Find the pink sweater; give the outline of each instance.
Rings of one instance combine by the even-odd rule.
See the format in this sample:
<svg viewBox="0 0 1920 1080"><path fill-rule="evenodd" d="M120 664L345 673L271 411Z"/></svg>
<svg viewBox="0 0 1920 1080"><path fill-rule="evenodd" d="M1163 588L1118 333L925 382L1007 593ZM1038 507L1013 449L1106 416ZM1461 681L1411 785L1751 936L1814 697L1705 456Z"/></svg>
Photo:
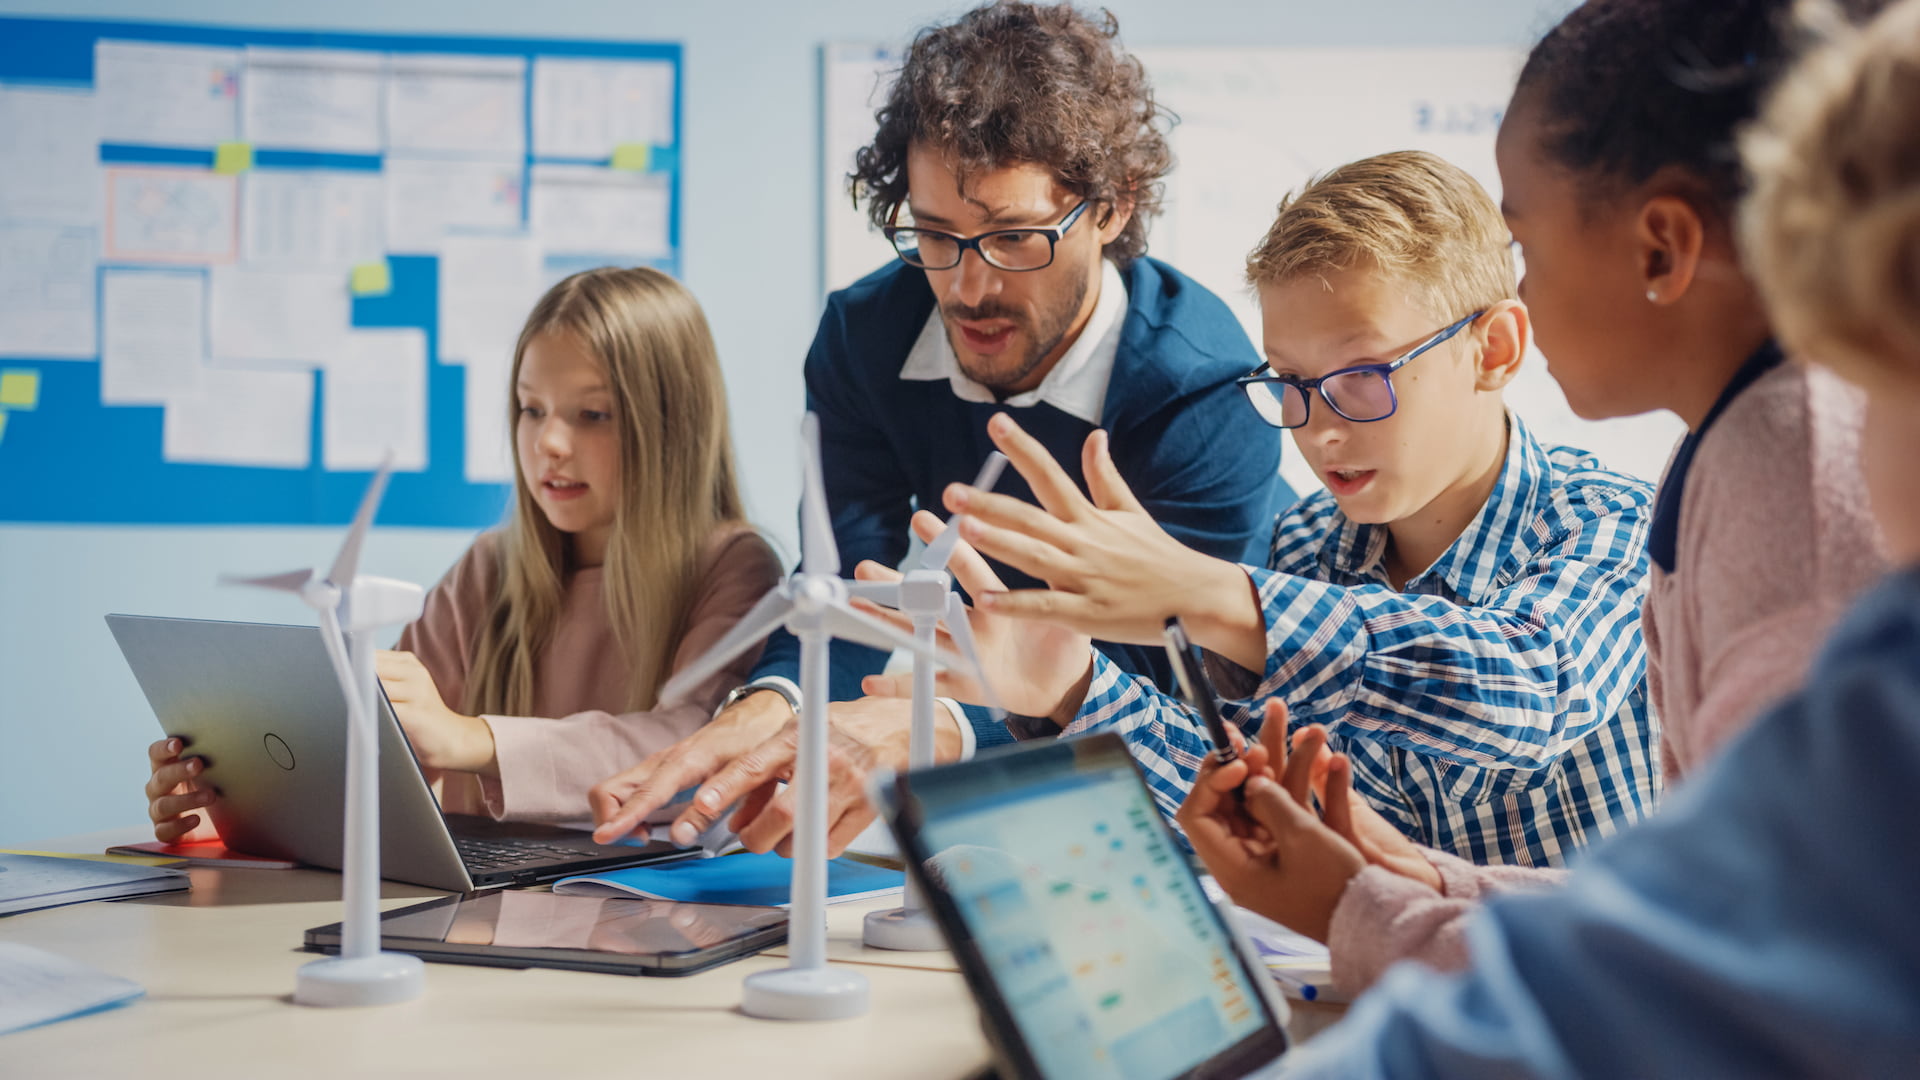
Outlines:
<svg viewBox="0 0 1920 1080"><path fill-rule="evenodd" d="M536 660L533 717L485 716L495 739L500 778L427 770L447 812L491 815L500 818L576 821L589 819L588 788L699 729L729 689L745 682L760 650L750 650L678 704L642 712L622 712L628 691L629 667L614 635L604 599L604 570L596 567L576 571L568 577L557 631ZM449 708L461 709L473 642L496 592L498 534L483 534L427 597L424 614L404 631L396 648L417 654ZM704 556L700 587L671 666L676 671L704 653L783 575L780 562L768 543L747 527L733 527L716 536Z"/></svg>
<svg viewBox="0 0 1920 1080"><path fill-rule="evenodd" d="M1824 371L1789 362L1769 371L1733 400L1700 441L1682 496L1675 573L1653 568L1642 614L1651 698L1662 726L1662 765L1670 780L1697 770L1776 698L1798 687L1825 634L1859 591L1887 569L1857 463L1862 399L1855 390ZM1564 880L1564 870L1481 867L1429 850L1445 894L1373 866L1350 881L1332 917L1329 942L1335 982L1345 993L1359 993L1398 959L1414 959L1446 971L1465 966L1465 921L1481 898L1512 890L1551 887Z"/></svg>

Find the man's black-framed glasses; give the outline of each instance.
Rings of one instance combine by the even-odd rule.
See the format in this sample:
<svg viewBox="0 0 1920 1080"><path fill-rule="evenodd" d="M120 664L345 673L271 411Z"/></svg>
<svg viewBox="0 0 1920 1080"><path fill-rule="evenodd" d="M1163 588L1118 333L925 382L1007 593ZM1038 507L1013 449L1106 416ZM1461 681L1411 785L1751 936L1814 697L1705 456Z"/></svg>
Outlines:
<svg viewBox="0 0 1920 1080"><path fill-rule="evenodd" d="M902 260L914 267L930 270L945 270L957 267L967 249L975 250L986 263L1001 270L1019 272L1043 269L1052 263L1056 244L1085 212L1092 200L1082 200L1056 225L1048 227L1027 227L996 230L969 237L962 237L937 230L889 225L882 230Z"/></svg>
<svg viewBox="0 0 1920 1080"><path fill-rule="evenodd" d="M1351 422L1372 422L1387 419L1397 411L1397 397L1391 384L1391 375L1419 356L1446 341L1486 313L1482 309L1434 333L1412 349L1390 362L1350 366L1313 379L1273 374L1265 364L1237 380L1261 418L1274 427L1290 430L1307 424L1312 395L1315 390L1334 412Z"/></svg>

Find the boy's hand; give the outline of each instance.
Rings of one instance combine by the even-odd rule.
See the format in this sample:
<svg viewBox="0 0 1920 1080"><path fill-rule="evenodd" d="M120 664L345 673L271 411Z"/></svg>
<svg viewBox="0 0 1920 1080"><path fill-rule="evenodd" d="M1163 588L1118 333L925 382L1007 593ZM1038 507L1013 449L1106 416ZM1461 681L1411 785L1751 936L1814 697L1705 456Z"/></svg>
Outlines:
<svg viewBox="0 0 1920 1080"><path fill-rule="evenodd" d="M1236 566L1192 550L1170 536L1146 512L1120 476L1111 459L1105 431L1091 433L1083 451L1083 472L1093 501L1086 499L1043 446L1003 413L989 421L989 434L1030 486L1041 507L958 484L947 487L944 501L951 512L968 514L960 534L979 551L1047 582L1050 589L975 594L976 604L992 613L1059 623L1094 638L1144 645L1160 644L1165 619L1176 614L1191 617L1196 642L1256 671L1265 667L1264 625L1247 576ZM1230 621L1240 628L1250 620L1257 629L1251 661L1244 647L1223 648L1212 624Z"/></svg>
<svg viewBox="0 0 1920 1080"><path fill-rule="evenodd" d="M1070 628L1044 623L1010 619L975 607L969 610L968 620L992 696L968 672L944 668L935 674L936 692L973 705L997 704L1018 714L1070 719L1078 712L1092 670L1091 638ZM957 543L947 566L957 583L974 597L1005 592L1005 586L987 563L967 543ZM872 675L863 680L862 691L870 696L908 698L913 694L911 673ZM899 612L860 600L855 606L909 634L914 633L911 619ZM913 515L912 528L923 541L931 542L947 528L934 514L923 510ZM868 560L856 567L855 578L864 581L897 581L900 573ZM938 633L939 647L958 652L950 633L944 626Z"/></svg>

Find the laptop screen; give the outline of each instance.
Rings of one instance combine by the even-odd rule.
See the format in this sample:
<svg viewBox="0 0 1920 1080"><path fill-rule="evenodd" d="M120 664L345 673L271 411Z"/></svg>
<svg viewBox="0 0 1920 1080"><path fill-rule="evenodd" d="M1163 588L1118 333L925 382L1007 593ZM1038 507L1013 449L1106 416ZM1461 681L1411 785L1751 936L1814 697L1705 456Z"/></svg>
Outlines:
<svg viewBox="0 0 1920 1080"><path fill-rule="evenodd" d="M1230 935L1187 864L1118 738L1068 741L911 775L902 782L914 802L919 851L957 913L1040 1075L1061 1080L1119 1077L1153 1080L1181 1076L1275 1024Z"/></svg>

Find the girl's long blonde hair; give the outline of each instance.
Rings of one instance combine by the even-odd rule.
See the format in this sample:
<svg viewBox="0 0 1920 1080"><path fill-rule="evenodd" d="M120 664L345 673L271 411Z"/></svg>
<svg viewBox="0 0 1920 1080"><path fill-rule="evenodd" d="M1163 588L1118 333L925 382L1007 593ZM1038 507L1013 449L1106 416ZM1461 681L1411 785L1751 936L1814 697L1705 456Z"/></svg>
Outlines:
<svg viewBox="0 0 1920 1080"><path fill-rule="evenodd" d="M627 709L652 709L686 624L704 551L720 527L744 520L732 454L723 378L709 326L695 298L672 277L652 269L603 269L578 273L557 284L536 304L517 341L508 383L515 387L529 342L543 333L570 333L603 364L614 398L620 457L619 491L605 561L605 600L616 639L631 661ZM531 715L537 656L554 635L562 604L568 544L539 508L516 452L514 500L499 545L499 581L493 604L474 642L463 710L470 714ZM509 398L510 431L518 428L518 400Z"/></svg>

